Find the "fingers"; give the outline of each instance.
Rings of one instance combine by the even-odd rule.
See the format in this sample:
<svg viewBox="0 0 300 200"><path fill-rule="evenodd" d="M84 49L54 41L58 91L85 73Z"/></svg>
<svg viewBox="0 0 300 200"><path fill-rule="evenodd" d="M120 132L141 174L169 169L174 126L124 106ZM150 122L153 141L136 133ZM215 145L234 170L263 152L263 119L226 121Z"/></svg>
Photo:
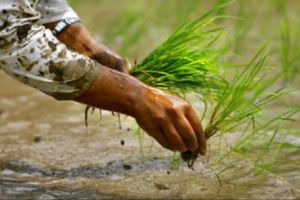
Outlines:
<svg viewBox="0 0 300 200"><path fill-rule="evenodd" d="M182 116L181 118L176 119L175 123L174 124L178 132L183 140L185 144L188 148L188 150L194 151L198 149L198 142L196 136L196 135L192 126L191 126L189 121L184 117L186 116Z"/></svg>
<svg viewBox="0 0 300 200"><path fill-rule="evenodd" d="M161 127L162 127L162 130L164 133L171 146L176 150L180 152L187 151L188 149L185 143L181 137L178 133L176 129L173 125L172 123L168 122L167 123L163 123Z"/></svg>
<svg viewBox="0 0 300 200"><path fill-rule="evenodd" d="M149 135L153 137L165 148L182 152L189 150L192 151L198 151L203 156L206 152L206 141L203 130L202 126L197 116L193 110L189 109L191 111L186 114L182 111L181 114L176 114L170 115L160 119L154 128L154 122L149 124L153 125L147 130L144 129Z"/></svg>
<svg viewBox="0 0 300 200"><path fill-rule="evenodd" d="M166 136L161 128L157 128L159 129L154 129L150 131L148 131L149 135L153 137L158 141L161 146L172 151L176 150L174 146L171 143L171 142Z"/></svg>
<svg viewBox="0 0 300 200"><path fill-rule="evenodd" d="M186 116L189 121L191 125L192 126L197 138L198 144L198 151L201 155L205 155L207 150L207 145L204 131L201 123L198 118L198 117L194 111L195 110L189 109L188 109L186 113Z"/></svg>
<svg viewBox="0 0 300 200"><path fill-rule="evenodd" d="M163 129L158 126L154 127L153 125L155 124L151 123L148 123L142 120L138 120L138 119L136 120L139 125L148 135L152 137L163 147L172 151L176 150L175 149L170 143L168 139L164 133Z"/></svg>
<svg viewBox="0 0 300 200"><path fill-rule="evenodd" d="M89 56L88 53L82 53L83 55L87 54L90 58L105 66L127 74L129 73L129 68L130 70L131 65L128 59L126 57L125 59L123 58L117 53L108 47L103 44L99 43L92 48L92 52Z"/></svg>
<svg viewBox="0 0 300 200"><path fill-rule="evenodd" d="M195 112L189 103L177 97L150 88L148 91L147 95L142 104L142 106L138 104L135 107L135 118L139 120L138 124L151 136L155 138L162 146L168 149L183 152L189 150L193 152L196 151L203 155L206 153L206 140L202 126Z"/></svg>
<svg viewBox="0 0 300 200"><path fill-rule="evenodd" d="M126 59L122 60L124 59L119 59L118 58L117 63L115 67L116 70L121 72L124 73L129 74L130 62Z"/></svg>

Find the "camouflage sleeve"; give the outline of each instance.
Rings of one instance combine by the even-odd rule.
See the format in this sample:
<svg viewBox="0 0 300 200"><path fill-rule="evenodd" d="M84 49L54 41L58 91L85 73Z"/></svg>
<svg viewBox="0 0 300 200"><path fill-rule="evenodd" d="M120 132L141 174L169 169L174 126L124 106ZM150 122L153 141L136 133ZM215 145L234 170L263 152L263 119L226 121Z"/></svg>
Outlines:
<svg viewBox="0 0 300 200"><path fill-rule="evenodd" d="M14 78L47 94L59 100L71 100L83 94L90 86L99 72L100 68L96 62L76 52L70 50L63 44L58 41L53 35L51 31L36 23L40 17L40 13L35 10L37 4L37 0L1 0L0 5L0 69L4 71Z"/></svg>

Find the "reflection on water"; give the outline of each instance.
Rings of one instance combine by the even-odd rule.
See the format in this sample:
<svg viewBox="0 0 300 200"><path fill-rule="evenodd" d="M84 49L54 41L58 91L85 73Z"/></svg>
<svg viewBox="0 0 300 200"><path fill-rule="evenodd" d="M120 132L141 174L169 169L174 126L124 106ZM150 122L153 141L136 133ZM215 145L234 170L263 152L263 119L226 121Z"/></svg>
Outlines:
<svg viewBox="0 0 300 200"><path fill-rule="evenodd" d="M195 171L191 171L185 166L178 170L170 170L172 159L172 153L163 149L149 137L145 136L143 155L137 152L139 145L138 139L132 126L132 119L121 116L123 129L119 129L118 118L105 111L100 122L97 112L89 118L89 129L84 128L84 106L71 102L59 102L14 80L0 72L0 85L6 85L0 88L0 199L19 198L51 199L58 198L68 199L83 198L121 199L126 198L146 199L153 198L184 199L209 198L273 198L300 198L300 184L299 165L289 165L272 172L264 173L258 176L252 176L257 172L253 167L253 158L246 159L242 162L232 163L224 161L221 168L228 169L221 174L222 186L220 191L218 179L204 161L199 158L195 166ZM299 150L285 155L280 162L296 161L300 160ZM300 145L300 137L296 135L290 135L287 139L290 144ZM229 133L228 137L229 143L231 138ZM213 151L210 158L214 157Z"/></svg>

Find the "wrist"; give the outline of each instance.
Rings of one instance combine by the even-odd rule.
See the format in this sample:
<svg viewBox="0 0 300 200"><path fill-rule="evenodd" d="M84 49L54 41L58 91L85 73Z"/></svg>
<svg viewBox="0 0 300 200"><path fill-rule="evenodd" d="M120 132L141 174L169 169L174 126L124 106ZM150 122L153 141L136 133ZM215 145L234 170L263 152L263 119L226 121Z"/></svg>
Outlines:
<svg viewBox="0 0 300 200"><path fill-rule="evenodd" d="M60 21L56 24L52 30L53 35L57 37L58 37L58 35L62 33L64 30L68 28L68 26L72 25L72 24L80 22L81 23L80 19L75 17L68 17L70 18L66 18Z"/></svg>
<svg viewBox="0 0 300 200"><path fill-rule="evenodd" d="M118 100L123 103L125 114L134 118L136 118L138 113L142 110L146 113L147 111L148 106L146 104L151 101L148 99L152 97L151 93L153 92L150 88L150 87L141 82L137 79L133 77L127 75L123 75L129 78L127 81L129 81L129 82L132 87L128 87L129 85L125 88L123 89L126 89L126 97L123 99L126 101L122 101L122 99ZM120 88L123 85L119 85ZM112 72L115 73L119 73L117 72Z"/></svg>
<svg viewBox="0 0 300 200"><path fill-rule="evenodd" d="M158 89L148 86L141 82L140 90L139 90L138 94L136 94L132 95L136 97L135 102L133 105L133 113L135 118L138 117L139 114L143 113L147 115L149 115L151 111L148 109L154 106L158 103L164 103L161 101L164 101L162 97L166 94L162 91Z"/></svg>
<svg viewBox="0 0 300 200"><path fill-rule="evenodd" d="M130 107L131 108L130 111L131 111L130 116L136 118L138 113L142 110L146 113L147 113L147 107L146 105L148 101L149 103L149 93L151 93L151 91L148 86L141 82L140 81L139 87L136 88L136 92L135 90L132 94L129 94L133 100Z"/></svg>

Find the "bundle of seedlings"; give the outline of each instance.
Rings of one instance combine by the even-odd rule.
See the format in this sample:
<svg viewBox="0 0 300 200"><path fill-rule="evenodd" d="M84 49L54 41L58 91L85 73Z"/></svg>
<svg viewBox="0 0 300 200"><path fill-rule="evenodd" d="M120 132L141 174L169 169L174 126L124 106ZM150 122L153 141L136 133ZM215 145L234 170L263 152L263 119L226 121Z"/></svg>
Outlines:
<svg viewBox="0 0 300 200"><path fill-rule="evenodd" d="M254 128L258 122L256 119L264 109L263 107L270 102L287 93L281 89L265 96L265 87L262 82L265 74L262 71L263 64L266 58L266 54L260 56L265 50L266 44L248 64L240 66L241 72L228 65L224 65L224 61L225 57L233 54L223 45L222 38L225 34L223 28L219 28L213 23L215 19L222 18L228 16L216 16L208 19L208 16L230 4L232 0L213 9L194 21L185 23L180 27L163 43L139 63L135 64L130 70L130 74L144 83L148 85L174 94L185 99L186 94L195 94L205 105L202 117L210 120L205 127L205 136L207 140L213 136L217 136L226 132L232 131L239 126L245 123L252 123ZM198 156L197 152L188 151L181 153L182 159L187 162L189 168L193 169L193 165ZM90 107L87 107L85 113L87 126L87 112ZM211 108L212 112L207 112L208 108Z"/></svg>
<svg viewBox="0 0 300 200"><path fill-rule="evenodd" d="M227 49L221 46L221 43L217 44L218 39L223 35L223 28L217 28L213 26L213 22L216 18L205 19L207 15L205 15L200 18L190 23L187 22L176 31L163 43L145 58L140 62L131 68L130 74L146 84L165 91L170 92L182 97L185 93L196 92L206 97L209 96L211 91L218 92L223 90L227 86L227 81L223 78L221 65L219 61L221 56L226 54ZM215 28L212 29L205 30L209 25L214 27ZM219 44L218 48L214 47Z"/></svg>
<svg viewBox="0 0 300 200"><path fill-rule="evenodd" d="M220 18L225 16L219 16L208 18L208 16L229 4L228 2L213 9L194 21L185 23L180 27L163 43L159 46L140 62L135 64L130 70L130 74L146 84L153 87L175 94L180 97L185 98L185 94L196 93L200 100L206 104L210 101L214 102L219 101L223 94L227 94L229 82L224 77L227 72L226 67L220 62L225 55L229 52L228 48L224 48L221 42L221 38L224 34L223 29L218 27L213 23L215 19ZM181 153L184 161L188 162L188 166L192 168L194 162L199 155L195 152L188 152ZM213 119L207 126L206 137L207 139L216 133L221 129L213 123ZM205 111L202 117L205 117Z"/></svg>
<svg viewBox="0 0 300 200"><path fill-rule="evenodd" d="M226 48L220 48L221 38L224 34L222 28L217 28L213 22L216 18L225 17L219 16L207 19L207 16L227 5L228 3L217 7L207 13L195 21L186 23L173 33L170 37L143 60L137 64L131 69L130 74L146 84L177 95L184 98L186 93L194 93L205 105L205 110L202 118L208 118L209 122L205 127L205 135L206 139L228 132L232 131L240 125L251 122L254 128L257 121L255 117L260 117L265 105L288 92L281 90L266 94L265 88L262 81L266 72L262 72L264 62L266 58L266 54L262 55L265 50L266 44L248 64L239 67L239 71L233 68L222 64L221 60L231 52ZM197 152L186 151L181 154L182 159L187 162L189 168L193 169L193 165L198 156ZM211 115L206 111L209 106L212 110Z"/></svg>
<svg viewBox="0 0 300 200"><path fill-rule="evenodd" d="M213 18L207 19L208 16L232 2L232 1L215 8L205 14L198 19L192 22L186 22L173 33L167 40L140 62L132 67L129 73L141 81L148 85L177 95L183 98L185 93L196 92L206 97L210 96L210 92L213 91L216 93L226 87L227 81L221 76L222 72L220 63L218 63L219 58L225 54L228 48L212 48L217 44L218 40L223 34L223 28L214 28L213 22L216 18L220 18L225 16L218 16ZM89 106L87 106L85 110L85 120L86 128L88 125L87 121L89 109L92 109L92 114L96 108ZM203 30L209 25L213 26L213 29Z"/></svg>

